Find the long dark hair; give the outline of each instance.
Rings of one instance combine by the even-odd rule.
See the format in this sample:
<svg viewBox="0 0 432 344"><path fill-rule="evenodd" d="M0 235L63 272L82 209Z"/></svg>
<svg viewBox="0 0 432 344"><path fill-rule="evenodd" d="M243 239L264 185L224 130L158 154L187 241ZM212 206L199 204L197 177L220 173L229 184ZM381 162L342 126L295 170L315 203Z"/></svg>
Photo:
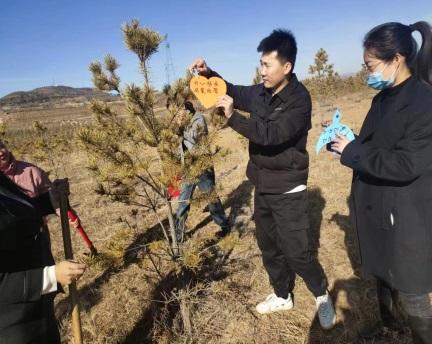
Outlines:
<svg viewBox="0 0 432 344"><path fill-rule="evenodd" d="M388 62L392 61L398 53L406 58L406 62L412 73L420 79L432 85L432 29L429 23L424 21L420 21L414 24L409 25L393 22L385 23L374 28L366 34L363 45L365 49L369 51L379 59ZM421 48L418 51L418 45L412 34L415 30L420 33L422 40Z"/></svg>

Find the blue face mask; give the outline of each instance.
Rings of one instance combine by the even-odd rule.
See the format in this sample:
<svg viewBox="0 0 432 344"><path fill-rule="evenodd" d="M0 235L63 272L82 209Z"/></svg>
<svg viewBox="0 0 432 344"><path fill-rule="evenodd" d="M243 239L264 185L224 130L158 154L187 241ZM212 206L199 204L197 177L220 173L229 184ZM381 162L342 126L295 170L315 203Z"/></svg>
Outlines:
<svg viewBox="0 0 432 344"><path fill-rule="evenodd" d="M395 79L395 75L399 67L399 65L388 80L384 80L383 74L382 74L385 69L386 69L388 65L387 65L379 72L375 72L368 75L367 80L367 85L372 88L378 90L383 90L392 87L394 83Z"/></svg>

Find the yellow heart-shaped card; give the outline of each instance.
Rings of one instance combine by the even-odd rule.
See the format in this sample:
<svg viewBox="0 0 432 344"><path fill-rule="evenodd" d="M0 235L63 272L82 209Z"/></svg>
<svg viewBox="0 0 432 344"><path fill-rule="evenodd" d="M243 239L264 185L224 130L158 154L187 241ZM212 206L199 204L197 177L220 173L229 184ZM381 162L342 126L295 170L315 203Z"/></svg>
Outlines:
<svg viewBox="0 0 432 344"><path fill-rule="evenodd" d="M202 76L193 76L190 81L190 88L192 92L198 99L203 106L207 109L215 105L218 98L226 94L227 88L226 84L224 80L218 77L212 77L208 79Z"/></svg>

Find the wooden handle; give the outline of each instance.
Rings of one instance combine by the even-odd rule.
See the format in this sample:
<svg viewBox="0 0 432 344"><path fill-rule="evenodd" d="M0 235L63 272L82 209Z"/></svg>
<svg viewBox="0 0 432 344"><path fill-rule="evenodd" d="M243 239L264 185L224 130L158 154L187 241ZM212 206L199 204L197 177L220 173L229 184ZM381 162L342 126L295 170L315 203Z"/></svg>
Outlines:
<svg viewBox="0 0 432 344"><path fill-rule="evenodd" d="M73 254L71 238L70 232L69 221L67 212L69 208L68 196L64 192L60 196L60 210L62 230L63 239L65 256L66 260L73 260ZM69 286L70 297L72 312L72 330L75 344L83 344L82 335L82 331L80 315L79 304L79 299L76 286L76 282L72 282Z"/></svg>
<svg viewBox="0 0 432 344"><path fill-rule="evenodd" d="M75 344L81 344L83 343L82 334L81 321L79 305L79 300L76 286L76 282L73 282L73 283L69 285L69 289L71 298L72 314L72 330Z"/></svg>

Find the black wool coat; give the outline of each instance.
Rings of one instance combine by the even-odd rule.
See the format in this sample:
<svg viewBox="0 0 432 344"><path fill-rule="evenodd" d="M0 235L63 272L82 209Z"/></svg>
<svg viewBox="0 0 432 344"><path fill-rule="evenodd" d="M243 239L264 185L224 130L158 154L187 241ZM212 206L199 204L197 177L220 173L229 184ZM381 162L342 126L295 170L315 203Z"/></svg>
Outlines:
<svg viewBox="0 0 432 344"><path fill-rule="evenodd" d="M421 293L432 292L432 86L412 77L392 89L382 91L374 97L370 110L364 122L358 138L347 145L341 156L341 163L353 169L352 198L352 217L357 229L362 266L365 271L385 281L396 289L411 293Z"/></svg>
<svg viewBox="0 0 432 344"><path fill-rule="evenodd" d="M54 212L48 194L42 195L36 199L31 199L22 193L5 177L0 172L0 343L14 344L35 343L54 343L59 342L59 335L54 315L53 302L55 294L41 295L43 283L43 267L55 264L45 235L40 231L43 216Z"/></svg>

